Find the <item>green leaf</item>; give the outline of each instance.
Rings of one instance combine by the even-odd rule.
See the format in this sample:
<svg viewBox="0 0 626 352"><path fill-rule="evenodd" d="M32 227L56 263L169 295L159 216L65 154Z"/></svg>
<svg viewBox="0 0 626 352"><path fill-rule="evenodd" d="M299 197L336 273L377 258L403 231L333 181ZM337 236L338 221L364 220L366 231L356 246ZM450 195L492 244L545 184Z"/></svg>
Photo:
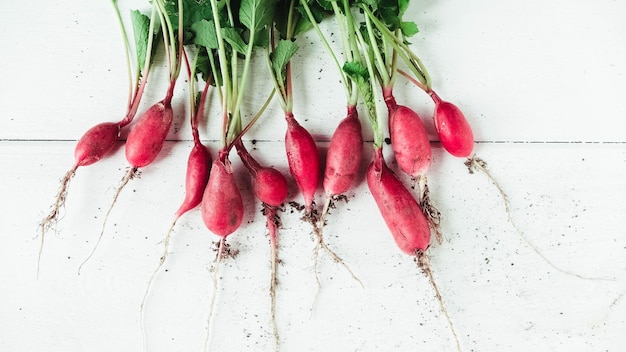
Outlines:
<svg viewBox="0 0 626 352"><path fill-rule="evenodd" d="M352 79L356 81L359 79L365 79L365 80L369 79L369 75L368 68L364 64L357 62L346 62L343 66L343 71Z"/></svg>
<svg viewBox="0 0 626 352"><path fill-rule="evenodd" d="M242 0L240 5L239 16L240 22L251 31L256 32L271 23L273 17L275 5L278 0Z"/></svg>
<svg viewBox="0 0 626 352"><path fill-rule="evenodd" d="M139 71L143 71L145 64L146 57L148 48L149 33L150 23L150 18L137 10L133 10L131 13L131 20L133 29L138 69Z"/></svg>
<svg viewBox="0 0 626 352"><path fill-rule="evenodd" d="M286 67L290 60L297 51L298 47L296 43L288 40L280 40L271 54L270 57L272 63L272 67L276 76L278 82L283 83L285 82L285 77Z"/></svg>
<svg viewBox="0 0 626 352"><path fill-rule="evenodd" d="M223 38L233 49L235 51L242 54L245 54L247 49L247 44L244 42L238 29L231 27L223 28L222 27L221 34Z"/></svg>
<svg viewBox="0 0 626 352"><path fill-rule="evenodd" d="M209 20L213 20L213 14L210 3L210 0L182 0L184 16L183 19L183 29L190 29L194 23L204 19ZM173 30L177 30L179 19L178 0L165 0L165 5L166 11L172 23ZM219 1L217 6L221 9L224 5L224 1Z"/></svg>
<svg viewBox="0 0 626 352"><path fill-rule="evenodd" d="M401 22L400 26L402 33L405 37L410 37L418 33L419 30L417 26L414 22Z"/></svg>
<svg viewBox="0 0 626 352"><path fill-rule="evenodd" d="M411 0L398 0L399 12L399 17L402 17L408 8L409 6L409 1Z"/></svg>
<svg viewBox="0 0 626 352"><path fill-rule="evenodd" d="M204 19L194 23L191 27L195 34L194 43L209 49L217 49L219 45L218 46L218 42L215 25L213 21L208 21Z"/></svg>

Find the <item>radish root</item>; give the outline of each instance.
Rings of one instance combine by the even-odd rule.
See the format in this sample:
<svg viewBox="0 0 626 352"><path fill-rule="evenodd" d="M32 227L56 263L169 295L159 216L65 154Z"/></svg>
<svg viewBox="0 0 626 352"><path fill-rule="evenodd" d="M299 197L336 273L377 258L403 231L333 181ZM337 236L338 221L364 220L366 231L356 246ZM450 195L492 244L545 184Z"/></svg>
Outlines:
<svg viewBox="0 0 626 352"><path fill-rule="evenodd" d="M614 281L614 278L584 276L579 274L568 271L559 267L550 260L542 253L538 247L531 242L513 219L510 207L510 201L508 196L500 185L491 174L487 168L487 163L482 159L473 155L463 163L467 166L469 174L474 174L475 171L479 171L486 175L491 182L495 186L503 200L507 218L517 233L522 239L539 257L556 270L567 275L571 275L584 280L593 280Z"/></svg>
<svg viewBox="0 0 626 352"><path fill-rule="evenodd" d="M456 343L457 350L460 352L461 350L460 342L451 319L449 315L440 292L434 278L432 271L430 267L429 260L424 251L420 250L417 250L415 255L417 264L424 274L428 277L429 281L435 292L435 296L439 303L441 311L443 312L453 336Z"/></svg>
<svg viewBox="0 0 626 352"><path fill-rule="evenodd" d="M440 227L441 219L441 213L432 203L430 197L430 191L427 182L427 176L421 176L412 180L417 185L419 193L417 201L428 222L431 229L434 234L438 244L442 245L444 238Z"/></svg>
<svg viewBox="0 0 626 352"><path fill-rule="evenodd" d="M84 265L88 262L95 252L99 245L103 236L109 216L122 190L128 183L132 179L139 176L140 174L137 167L131 167L127 173L123 177L114 196L113 200L106 214L103 222L101 231L96 243L91 252L88 256L80 265L78 269L78 274L79 276Z"/></svg>
<svg viewBox="0 0 626 352"><path fill-rule="evenodd" d="M217 252L215 262L213 269L212 278L213 291L210 302L207 320L207 332L205 336L204 351L208 351L211 325L218 289L218 280L219 268L222 260L225 256L229 256L233 255L227 248L225 241L225 237L222 237L217 244Z"/></svg>
<svg viewBox="0 0 626 352"><path fill-rule="evenodd" d="M160 270L165 262L167 257L169 254L169 247L171 234L176 223L179 217L176 217L172 222L170 227L163 241L164 246L162 255L161 255L158 266L154 270L149 280L140 305L140 326L142 334L143 339L144 351L147 351L145 326L144 323L144 315L145 305L151 288L154 280L157 274Z"/></svg>
<svg viewBox="0 0 626 352"><path fill-rule="evenodd" d="M69 187L70 180L73 178L76 172L78 165L75 165L72 169L68 170L64 177L61 180L54 204L52 205L50 213L40 222L39 227L41 234L41 242L38 254L37 265L37 278L39 277L41 260L44 244L45 233L53 227L59 219L60 209L64 207Z"/></svg>
<svg viewBox="0 0 626 352"><path fill-rule="evenodd" d="M278 284L277 274L278 264L280 262L278 256L278 230L281 226L281 220L277 213L281 208L270 206L264 203L263 206L263 213L266 217L266 224L269 230L269 234L271 253L271 272L270 285L271 313L271 322L275 345L275 350L279 352L280 340L276 319L276 292Z"/></svg>
<svg viewBox="0 0 626 352"><path fill-rule="evenodd" d="M317 290L311 310L311 315L313 312L322 286L318 268L319 266L319 253L320 249L324 249L332 258L337 263L344 267L355 281L359 283L362 288L364 288L364 284L362 282L340 256L329 247L323 238L323 231L326 221L326 217L330 209L335 207L333 199L346 199L345 196L327 196L321 215L318 222L313 224L315 233L317 237L317 242L313 253L314 261L314 270L317 286Z"/></svg>

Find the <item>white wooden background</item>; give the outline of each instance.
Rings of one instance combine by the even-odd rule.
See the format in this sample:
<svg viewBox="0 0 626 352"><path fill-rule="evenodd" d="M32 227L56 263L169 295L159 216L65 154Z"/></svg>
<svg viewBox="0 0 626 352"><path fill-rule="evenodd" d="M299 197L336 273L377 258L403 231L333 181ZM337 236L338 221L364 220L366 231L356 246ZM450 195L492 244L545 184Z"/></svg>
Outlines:
<svg viewBox="0 0 626 352"><path fill-rule="evenodd" d="M475 128L475 152L489 163L489 168L510 197L512 216L521 232L562 272L547 264L521 238L507 218L500 195L484 174L469 175L461 160L446 155L433 137L435 161L429 178L434 202L444 214L442 228L447 240L430 251L432 267L465 351L623 351L626 344L626 199L626 1L581 1L414 0L410 12L422 31L412 41L430 71L440 95L460 105ZM122 149L96 165L80 169L72 183L65 213L54 234L48 234L39 280L35 277L38 246L36 227L54 198L59 179L72 164L74 144L86 129L99 122L117 120L123 115L127 90L123 52L118 28L109 1L6 1L0 9L0 76L3 82L0 119L1 211L0 287L0 351L141 351L138 309L145 285L161 254L161 240L183 195L184 165L191 144L186 119L186 86L179 84L175 101L176 123L160 159L127 186L114 209L101 246L79 277L76 270L93 246L116 187L127 166ZM410 258L399 252L388 233L363 180L329 219L326 239L364 282L363 289L339 266L322 254L321 273L323 288L315 313L309 312L315 291L310 230L289 207L282 215L280 280L277 317L284 351L452 351L455 345L428 282ZM149 351L201 351L205 334L205 319L212 290L209 269L214 258L211 236L195 210L184 216L176 227L166 271L158 275L145 312ZM233 157L246 202L244 225L228 239L241 254L222 266L211 351L273 351L269 315L269 247L259 206L250 195L250 180ZM344 113L343 94L335 71L313 32L301 38L303 48L294 60L296 114L316 138L323 153L334 125ZM287 173L282 141L285 124L276 102L247 139L259 139L253 155ZM419 92L400 78L396 89L397 99L429 119L433 105ZM163 97L164 65L156 66L141 109ZM260 67L246 112L255 110L268 93L264 65ZM202 137L216 153L218 130L203 124ZM129 8L148 8L142 1L120 1L125 16ZM211 110L208 125L215 126L218 109ZM291 186L290 200L301 201Z"/></svg>

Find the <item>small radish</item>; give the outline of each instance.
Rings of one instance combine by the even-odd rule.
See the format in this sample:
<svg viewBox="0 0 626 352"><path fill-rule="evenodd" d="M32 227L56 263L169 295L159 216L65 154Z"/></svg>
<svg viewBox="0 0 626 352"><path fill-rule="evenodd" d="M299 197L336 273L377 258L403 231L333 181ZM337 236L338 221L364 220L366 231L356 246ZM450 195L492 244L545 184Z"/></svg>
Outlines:
<svg viewBox="0 0 626 352"><path fill-rule="evenodd" d="M363 286L362 282L358 278L339 255L328 246L323 237L323 229L326 223L326 218L334 200L350 189L354 184L357 177L362 155L363 141L361 125L355 105L348 105L346 117L341 120L331 138L327 153L323 182L326 198L322 212L315 228L315 232L317 236L317 242L314 251L314 270L319 293L321 289L321 281L318 272L319 249L323 249L332 257L334 261L342 265L347 270L354 280Z"/></svg>
<svg viewBox="0 0 626 352"><path fill-rule="evenodd" d="M458 157L469 157L472 153L474 142L474 137L471 127L460 109L455 105L449 102L441 100L435 92L431 90L430 94L436 106L434 116L434 121L437 132L442 145L451 155Z"/></svg>
<svg viewBox="0 0 626 352"><path fill-rule="evenodd" d="M274 168L261 166L249 153L240 138L234 142L238 154L244 165L253 177L253 187L255 195L263 204L263 209L262 211L266 218L266 225L268 229L271 249L271 272L270 287L271 309L271 322L276 346L279 347L279 340L278 327L276 323L276 289L278 282L277 276L278 262L278 229L281 223L280 218L278 214L279 208L286 198L288 189L286 179L282 173Z"/></svg>
<svg viewBox="0 0 626 352"><path fill-rule="evenodd" d="M290 171L304 197L305 217L313 219L313 202L318 183L320 170L319 167L319 157L316 144L311 134L296 121L292 113L286 113L285 117L287 124L287 129L285 137L285 143L287 159Z"/></svg>
<svg viewBox="0 0 626 352"><path fill-rule="evenodd" d="M427 131L419 115L413 110L408 107L396 104L395 99L391 98L387 103L389 114L388 122L392 148L399 167L407 174L415 180L418 180L426 175L432 161L432 152Z"/></svg>
<svg viewBox="0 0 626 352"><path fill-rule="evenodd" d="M204 192L201 204L201 212L204 223L211 232L223 238L225 238L238 229L242 222L244 210L242 197L240 191L235 182L230 162L228 161L226 152L222 149L218 158L213 163L209 180Z"/></svg>
<svg viewBox="0 0 626 352"><path fill-rule="evenodd" d="M354 184L357 177L362 155L363 141L361 126L355 106L349 106L347 115L340 123L333 134L330 141L326 157L326 164L324 173L323 184L324 189L327 196L331 197L342 194L349 190Z"/></svg>
<svg viewBox="0 0 626 352"><path fill-rule="evenodd" d="M132 127L126 142L126 158L130 165L130 169L124 176L120 182L111 204L105 216L100 234L96 243L89 255L79 266L78 273L80 274L82 268L94 254L103 236L107 221L112 210L122 190L131 179L139 175L138 169L148 165L154 161L159 153L162 147L173 120L173 111L170 102L172 97L169 95L163 100L156 103L143 113Z"/></svg>

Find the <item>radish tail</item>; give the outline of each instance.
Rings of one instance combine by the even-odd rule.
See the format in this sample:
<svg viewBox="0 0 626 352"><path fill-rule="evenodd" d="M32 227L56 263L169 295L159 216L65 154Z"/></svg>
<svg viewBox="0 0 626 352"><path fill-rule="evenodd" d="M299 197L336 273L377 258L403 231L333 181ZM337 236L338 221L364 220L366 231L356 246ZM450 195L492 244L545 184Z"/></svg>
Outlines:
<svg viewBox="0 0 626 352"><path fill-rule="evenodd" d="M142 336L144 351L147 351L147 343L145 327L144 322L144 310L147 300L148 295L152 286L154 280L157 274L162 267L169 253L169 247L171 234L179 216L176 216L172 222L166 235L163 241L164 245L163 252L160 258L158 265L153 272L149 280L140 305L140 325Z"/></svg>
<svg viewBox="0 0 626 352"><path fill-rule="evenodd" d="M317 290L311 310L311 314L313 313L321 288L321 281L318 268L319 266L319 253L320 249L324 249L332 258L337 263L343 266L355 281L359 283L362 288L364 288L364 284L362 282L340 256L327 245L323 238L323 228L325 224L325 219L332 204L333 196L327 196L319 221L316 225L314 222L314 229L317 237L317 241L313 256L314 256L314 270L317 286Z"/></svg>
<svg viewBox="0 0 626 352"><path fill-rule="evenodd" d="M209 351L209 340L210 336L211 322L215 305L218 288L218 281L219 267L222 260L223 254L225 250L225 237L221 237L218 245L217 254L214 267L212 276L213 292L211 298L207 320L207 332L205 336L204 349L205 352Z"/></svg>
<svg viewBox="0 0 626 352"><path fill-rule="evenodd" d="M457 350L460 352L461 350L460 342L457 334L444 302L439 290L435 282L433 274L429 264L428 257L426 256L424 251L418 250L416 252L416 257L418 266L428 278L435 292L435 295L439 303L441 309L447 321L456 343Z"/></svg>
<svg viewBox="0 0 626 352"><path fill-rule="evenodd" d="M420 176L415 181L417 184L419 194L418 197L418 203L424 214L432 231L433 231L438 244L443 244L443 235L440 227L441 219L441 214L439 210L432 204L430 197L430 193L428 185L426 176Z"/></svg>
<svg viewBox="0 0 626 352"><path fill-rule="evenodd" d="M138 167L131 167L127 173L123 177L117 190L115 194L112 202L106 214L103 222L101 231L97 241L91 252L88 256L80 265L78 269L78 274L79 276L84 265L88 262L95 252L99 245L104 233L109 216L122 190L130 180L138 175Z"/></svg>
<svg viewBox="0 0 626 352"><path fill-rule="evenodd" d="M64 207L69 187L70 180L73 178L78 167L78 165L74 165L65 175L61 181L58 192L56 196L55 201L49 214L40 222L39 227L41 231L41 242L38 254L37 265L37 278L39 277L41 260L44 244L44 240L45 234L58 220L60 209Z"/></svg>
<svg viewBox="0 0 626 352"><path fill-rule="evenodd" d="M616 278L600 277L595 277L585 276L562 269L545 256L535 244L533 244L519 227L512 217L512 213L510 209L510 201L507 194L505 193L503 189L491 174L487 168L487 163L480 158L474 155L466 159L465 164L468 168L469 173L472 174L476 171L484 173L497 189L503 200L508 220L511 224L517 233L528 246L543 260L554 269L566 275L571 275L584 280L593 280L614 281Z"/></svg>
<svg viewBox="0 0 626 352"><path fill-rule="evenodd" d="M271 252L271 271L270 288L271 310L271 322L275 345L275 350L279 352L280 341L276 319L276 291L278 283L277 274L278 265L279 261L278 256L278 239L277 234L280 224L280 220L277 214L277 208L264 204L264 210L266 217L266 221L269 233Z"/></svg>

